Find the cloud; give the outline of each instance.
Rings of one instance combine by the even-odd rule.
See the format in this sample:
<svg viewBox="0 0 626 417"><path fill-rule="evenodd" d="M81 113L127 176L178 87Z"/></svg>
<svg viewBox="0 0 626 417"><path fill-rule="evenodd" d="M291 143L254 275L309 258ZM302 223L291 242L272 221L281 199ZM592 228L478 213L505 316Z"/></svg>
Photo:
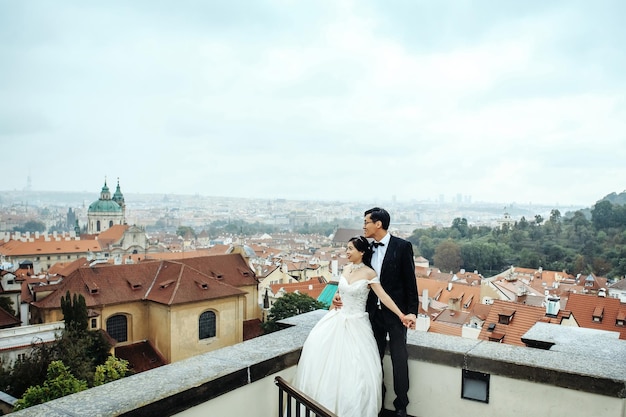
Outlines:
<svg viewBox="0 0 626 417"><path fill-rule="evenodd" d="M572 1L509 3L383 1L316 1L269 0L225 3L184 0L176 3L150 1L91 3L72 1L0 2L0 50L7 63L0 68L0 135L5 153L15 155L27 148L41 167L53 161L55 169L32 172L34 189L98 190L104 176L119 177L125 192L187 193L241 197L360 200L368 197L411 201L463 194L476 200L590 204L607 193L622 191L625 124L623 30L620 18L626 7L616 1ZM27 173L16 168L4 175L6 189L23 189Z"/></svg>

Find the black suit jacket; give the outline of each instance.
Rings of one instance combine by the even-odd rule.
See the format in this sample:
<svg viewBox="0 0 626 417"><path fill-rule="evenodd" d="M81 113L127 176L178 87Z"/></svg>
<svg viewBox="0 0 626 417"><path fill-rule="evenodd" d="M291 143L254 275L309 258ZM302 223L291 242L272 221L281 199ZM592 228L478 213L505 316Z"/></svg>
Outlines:
<svg viewBox="0 0 626 417"><path fill-rule="evenodd" d="M418 293L415 272L415 268L412 244L405 240L392 235L389 242L382 265L381 270L380 279L382 287L393 300L403 313L408 314L412 313L417 315L418 309ZM377 308L377 296L372 290L368 297L366 308L367 312L371 312ZM383 310L387 310L386 306L382 305Z"/></svg>

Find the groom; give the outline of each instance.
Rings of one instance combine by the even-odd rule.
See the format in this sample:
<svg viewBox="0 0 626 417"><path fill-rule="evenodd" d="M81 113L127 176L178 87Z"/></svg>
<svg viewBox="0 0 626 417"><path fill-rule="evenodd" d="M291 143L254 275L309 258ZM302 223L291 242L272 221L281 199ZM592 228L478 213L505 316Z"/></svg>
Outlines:
<svg viewBox="0 0 626 417"><path fill-rule="evenodd" d="M363 228L365 238L373 239L372 244L374 252L372 258L372 266L379 276L382 286L399 308L411 318L414 329L418 308L418 295L412 244L405 240L389 234L390 214L384 209L375 207L365 211ZM393 371L394 390L396 395L394 406L396 410L396 416L405 417L408 403L409 376L408 371L408 354L406 345L407 329L394 313L387 309L378 299L375 293L371 290L366 306L370 319L375 338L377 342L381 360L384 356L387 343L387 336L389 336L389 347ZM383 385L383 398L386 389Z"/></svg>
<svg viewBox="0 0 626 417"><path fill-rule="evenodd" d="M407 314L407 318L411 321L411 328L415 328L418 305L418 295L412 246L410 242L389 234L390 216L388 212L381 208L376 207L365 211L363 228L365 238L373 239L372 244L373 254L371 262L373 268L379 277L383 288L401 310ZM366 307L377 344L381 360L384 356L387 344L387 336L389 336L389 347L393 371L394 389L396 396L394 405L397 417L407 417L406 409L409 402L408 397L409 382L408 371L408 354L406 346L406 328L397 316L380 303L375 293L370 291ZM333 299L333 306L340 309L342 304L340 295L336 293ZM383 401L385 393L385 388L383 383Z"/></svg>

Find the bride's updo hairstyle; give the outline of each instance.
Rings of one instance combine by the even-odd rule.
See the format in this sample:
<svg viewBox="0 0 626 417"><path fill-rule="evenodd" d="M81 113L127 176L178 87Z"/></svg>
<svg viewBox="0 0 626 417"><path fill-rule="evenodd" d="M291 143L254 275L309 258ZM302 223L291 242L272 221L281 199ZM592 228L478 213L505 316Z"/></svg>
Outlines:
<svg viewBox="0 0 626 417"><path fill-rule="evenodd" d="M368 240L362 236L357 236L350 239L349 242L351 242L357 251L363 253L362 261L366 266L371 267L371 262L373 251Z"/></svg>

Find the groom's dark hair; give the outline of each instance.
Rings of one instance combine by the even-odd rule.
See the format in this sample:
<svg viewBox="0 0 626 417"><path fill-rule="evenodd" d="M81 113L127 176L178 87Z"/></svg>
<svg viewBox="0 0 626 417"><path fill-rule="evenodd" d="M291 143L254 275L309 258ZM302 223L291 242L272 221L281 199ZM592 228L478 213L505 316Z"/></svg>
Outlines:
<svg viewBox="0 0 626 417"><path fill-rule="evenodd" d="M384 208L375 207L365 211L364 216L370 215L370 219L374 222L381 221L383 230L388 230L390 223L390 215Z"/></svg>

